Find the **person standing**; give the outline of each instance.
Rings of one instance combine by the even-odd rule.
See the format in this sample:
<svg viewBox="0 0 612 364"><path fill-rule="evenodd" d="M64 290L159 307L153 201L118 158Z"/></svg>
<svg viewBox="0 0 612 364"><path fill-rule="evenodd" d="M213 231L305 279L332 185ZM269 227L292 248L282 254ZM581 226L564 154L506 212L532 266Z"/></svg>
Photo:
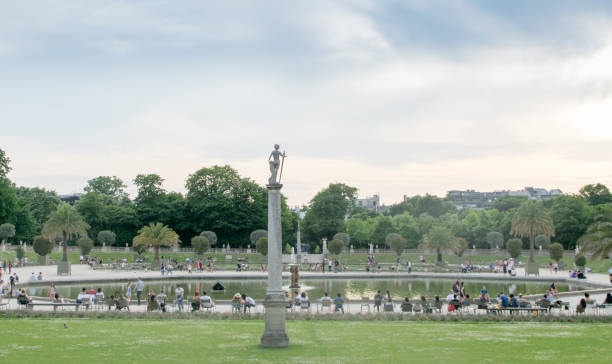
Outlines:
<svg viewBox="0 0 612 364"><path fill-rule="evenodd" d="M126 296L125 298L129 305L129 303L131 299L132 293L132 283L130 282L129 281L127 287L126 292Z"/></svg>
<svg viewBox="0 0 612 364"><path fill-rule="evenodd" d="M374 297L374 305L377 311L380 312L380 307L382 303L383 297L380 290L377 290L377 292L375 296Z"/></svg>
<svg viewBox="0 0 612 364"><path fill-rule="evenodd" d="M141 278L140 276L136 284L137 298L138 305L142 304L141 303L141 296L144 289L144 283Z"/></svg>
<svg viewBox="0 0 612 364"><path fill-rule="evenodd" d="M57 289L54 283L52 282L50 286L49 293L50 300L52 303L55 299L56 293L57 293Z"/></svg>
<svg viewBox="0 0 612 364"><path fill-rule="evenodd" d="M181 311L183 310L184 294L184 290L180 284L178 284L176 290L175 288L175 293L177 305L178 310Z"/></svg>

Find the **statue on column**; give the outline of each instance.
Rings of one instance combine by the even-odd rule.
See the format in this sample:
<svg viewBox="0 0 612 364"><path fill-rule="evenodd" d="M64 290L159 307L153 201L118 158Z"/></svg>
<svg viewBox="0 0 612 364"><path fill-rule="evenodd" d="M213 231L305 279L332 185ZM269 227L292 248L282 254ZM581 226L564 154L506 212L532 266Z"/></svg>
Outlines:
<svg viewBox="0 0 612 364"><path fill-rule="evenodd" d="M269 157L269 163L271 175L270 176L268 182L269 185L276 185L280 184L280 182L282 175L282 171L286 154L283 150L282 154L279 150L280 146L278 144L274 144L274 149L271 153ZM278 174L278 180L276 179Z"/></svg>

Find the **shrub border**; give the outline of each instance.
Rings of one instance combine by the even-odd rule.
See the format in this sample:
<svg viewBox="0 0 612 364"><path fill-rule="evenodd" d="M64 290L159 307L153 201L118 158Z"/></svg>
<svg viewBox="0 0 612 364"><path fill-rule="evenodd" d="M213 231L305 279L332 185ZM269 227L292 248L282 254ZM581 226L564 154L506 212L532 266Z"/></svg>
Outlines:
<svg viewBox="0 0 612 364"><path fill-rule="evenodd" d="M312 313L299 314L287 312L286 317L289 321L392 321L419 322L548 322L567 323L571 322L582 323L612 323L612 315L570 315L566 316L548 315L475 315L463 314L441 315L411 315L383 313L374 313L358 314L348 313L344 314ZM114 311L95 311L91 312L81 311L60 311L56 312L46 311L16 310L0 311L0 319L24 319L28 318L45 319L59 318L104 319L162 320L199 320L222 321L264 321L264 313L244 314L219 313L215 312L197 313L184 312L162 313L147 313L141 312L133 313Z"/></svg>

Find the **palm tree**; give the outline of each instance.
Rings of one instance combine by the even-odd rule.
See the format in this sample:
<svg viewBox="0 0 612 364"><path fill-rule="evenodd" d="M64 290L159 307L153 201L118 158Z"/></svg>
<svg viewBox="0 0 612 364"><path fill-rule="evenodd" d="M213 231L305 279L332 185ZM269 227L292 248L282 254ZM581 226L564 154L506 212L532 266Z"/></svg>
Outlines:
<svg viewBox="0 0 612 364"><path fill-rule="evenodd" d="M169 227L160 223L150 223L150 224L140 229L137 236L133 240L133 246L143 245L145 246L152 245L155 249L155 255L154 260L159 261L159 250L160 246L173 246L178 244L179 239L178 234Z"/></svg>
<svg viewBox="0 0 612 364"><path fill-rule="evenodd" d="M535 236L542 234L549 237L555 235L554 226L552 220L548 213L542 204L534 201L527 201L521 204L512 219L512 224L510 232L513 236L529 237L530 241L530 254L529 263L535 263L534 256Z"/></svg>
<svg viewBox="0 0 612 364"><path fill-rule="evenodd" d="M578 241L579 249L581 254L588 252L592 252L592 256L594 259L599 258L607 258L612 250L612 214L602 214L595 217L595 222L589 226L583 235Z"/></svg>
<svg viewBox="0 0 612 364"><path fill-rule="evenodd" d="M90 227L83 219L76 209L67 203L64 202L58 205L55 211L50 214L48 220L44 225L42 231L42 236L54 242L57 237L63 238L63 253L62 262L68 262L67 253L67 242L71 239L87 236L87 231Z"/></svg>
<svg viewBox="0 0 612 364"><path fill-rule="evenodd" d="M457 239L452 232L452 231L445 227L441 226L433 226L430 230L423 238L423 239L419 246L422 249L431 249L437 251L437 262L440 263L442 262L442 252L446 250L455 250L457 243Z"/></svg>

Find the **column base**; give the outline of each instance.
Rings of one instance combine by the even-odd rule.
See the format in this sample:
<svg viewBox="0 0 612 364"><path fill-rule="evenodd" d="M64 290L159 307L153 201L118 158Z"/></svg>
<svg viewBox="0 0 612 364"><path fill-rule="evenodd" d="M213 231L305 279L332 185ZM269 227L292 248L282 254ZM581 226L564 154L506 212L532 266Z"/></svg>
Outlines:
<svg viewBox="0 0 612 364"><path fill-rule="evenodd" d="M261 337L260 346L266 348L284 348L289 346L289 338L286 332L285 323L285 304L284 299L275 298L271 299L267 298L263 303L265 310L265 331Z"/></svg>

